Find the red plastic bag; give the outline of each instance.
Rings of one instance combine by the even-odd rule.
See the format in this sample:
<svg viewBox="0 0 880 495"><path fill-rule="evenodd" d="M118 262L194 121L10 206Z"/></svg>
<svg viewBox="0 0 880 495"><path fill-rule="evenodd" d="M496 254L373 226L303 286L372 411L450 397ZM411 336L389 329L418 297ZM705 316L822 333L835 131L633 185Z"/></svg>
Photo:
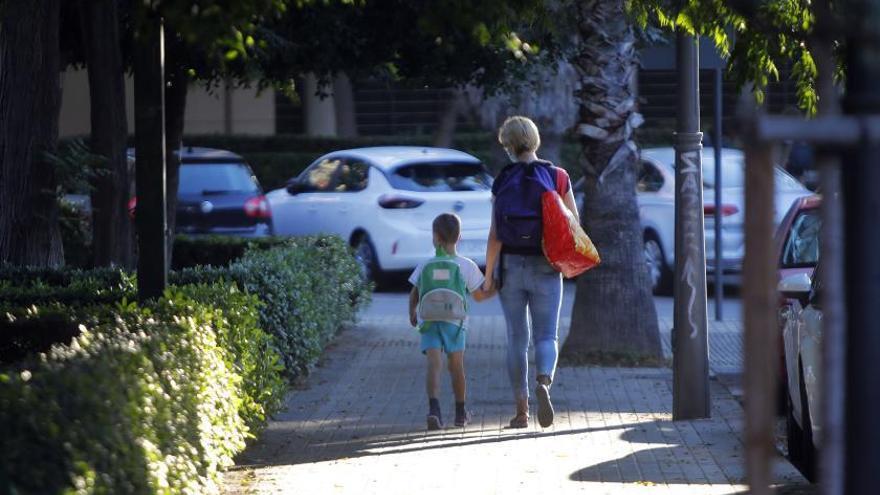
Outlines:
<svg viewBox="0 0 880 495"><path fill-rule="evenodd" d="M572 278L598 265L601 261L595 246L563 202L559 194L555 191L547 191L542 194L543 248L545 256L552 266L559 271L567 278Z"/></svg>

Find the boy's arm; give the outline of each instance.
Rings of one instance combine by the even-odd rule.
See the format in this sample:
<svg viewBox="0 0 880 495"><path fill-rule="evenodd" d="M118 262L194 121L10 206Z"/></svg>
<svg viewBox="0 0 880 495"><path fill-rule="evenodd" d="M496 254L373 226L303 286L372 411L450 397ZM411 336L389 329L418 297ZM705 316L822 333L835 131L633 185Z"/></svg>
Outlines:
<svg viewBox="0 0 880 495"><path fill-rule="evenodd" d="M413 327L417 327L418 323L416 311L419 299L419 291L417 287L413 287L410 293L409 302L409 312L410 322Z"/></svg>

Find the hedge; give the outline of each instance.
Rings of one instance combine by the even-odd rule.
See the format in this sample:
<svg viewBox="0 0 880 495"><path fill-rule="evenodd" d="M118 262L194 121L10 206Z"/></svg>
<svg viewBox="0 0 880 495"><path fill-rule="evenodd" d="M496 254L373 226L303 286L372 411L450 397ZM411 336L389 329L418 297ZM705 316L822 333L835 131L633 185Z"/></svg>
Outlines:
<svg viewBox="0 0 880 495"><path fill-rule="evenodd" d="M175 270L202 265L209 265L218 267L227 266L232 262L242 257L248 249L253 249L265 250L274 247L283 246L289 242L287 237L269 237L249 238L217 235L207 236L191 236L179 235L175 237L173 248L172 265Z"/></svg>
<svg viewBox="0 0 880 495"><path fill-rule="evenodd" d="M221 280L233 281L243 291L258 295L263 303L260 312L260 326L273 336L283 358L286 372L290 378L305 374L318 357L324 346L341 326L354 320L357 312L370 298L370 287L361 279L359 267L351 255L350 247L340 238L333 236L290 238L286 245L265 250L249 249L243 257L226 267L199 266L175 272L170 279L176 284L211 283Z"/></svg>
<svg viewBox="0 0 880 495"><path fill-rule="evenodd" d="M210 256L220 265L222 261L233 260L225 266L197 266L170 273L169 282L176 286L233 282L242 291L255 295L262 303L259 308L260 327L273 337L286 371L286 376L292 379L307 373L338 328L354 320L357 311L370 299L370 287L360 278L360 271L347 244L337 236L271 238L256 240L225 238L196 238L181 241L191 253L188 257L192 262L197 256L193 253L214 252ZM52 344L69 342L83 313L94 314L98 305L111 305L136 298L136 279L120 269L62 270L0 267L0 363L13 362L30 353L43 351ZM21 318L27 313L39 310L47 320ZM63 325L60 318L70 312L69 322Z"/></svg>
<svg viewBox="0 0 880 495"><path fill-rule="evenodd" d="M17 369L0 374L0 434L4 440L4 449L0 449L0 482L11 493L217 493L220 472L245 445L245 441L279 405L284 387L270 338L256 326L258 301L228 284L170 289L159 302L145 308L129 303L118 304L113 319L83 329L68 346L57 346Z"/></svg>

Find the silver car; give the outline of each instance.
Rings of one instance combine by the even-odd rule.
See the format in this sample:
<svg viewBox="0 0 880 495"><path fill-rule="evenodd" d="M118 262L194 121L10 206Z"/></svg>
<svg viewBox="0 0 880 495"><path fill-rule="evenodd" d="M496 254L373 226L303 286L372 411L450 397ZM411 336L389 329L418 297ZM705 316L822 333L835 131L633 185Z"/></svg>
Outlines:
<svg viewBox="0 0 880 495"><path fill-rule="evenodd" d="M671 291L672 268L674 264L674 241L675 153L672 147L642 149L637 182L637 196L643 233L645 257L651 274L653 288L656 293L667 293ZM725 280L738 283L744 255L744 154L740 149L722 148L722 255L724 272L731 275ZM704 148L702 163L707 268L711 274L715 267L714 245L714 187L715 173L713 148ZM775 167L775 204L774 219L777 226L797 198L811 194L803 185L779 167ZM575 184L576 197L581 207L583 194L582 182Z"/></svg>

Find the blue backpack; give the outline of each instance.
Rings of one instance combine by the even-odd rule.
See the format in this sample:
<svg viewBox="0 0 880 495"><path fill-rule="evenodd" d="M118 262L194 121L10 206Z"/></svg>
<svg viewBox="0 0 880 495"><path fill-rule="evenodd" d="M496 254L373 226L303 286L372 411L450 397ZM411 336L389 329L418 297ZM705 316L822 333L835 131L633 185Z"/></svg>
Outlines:
<svg viewBox="0 0 880 495"><path fill-rule="evenodd" d="M498 176L494 205L496 233L498 238L504 245L519 248L542 248L542 193L556 190L556 172L552 164L546 161L537 161L527 164L510 164Z"/></svg>

